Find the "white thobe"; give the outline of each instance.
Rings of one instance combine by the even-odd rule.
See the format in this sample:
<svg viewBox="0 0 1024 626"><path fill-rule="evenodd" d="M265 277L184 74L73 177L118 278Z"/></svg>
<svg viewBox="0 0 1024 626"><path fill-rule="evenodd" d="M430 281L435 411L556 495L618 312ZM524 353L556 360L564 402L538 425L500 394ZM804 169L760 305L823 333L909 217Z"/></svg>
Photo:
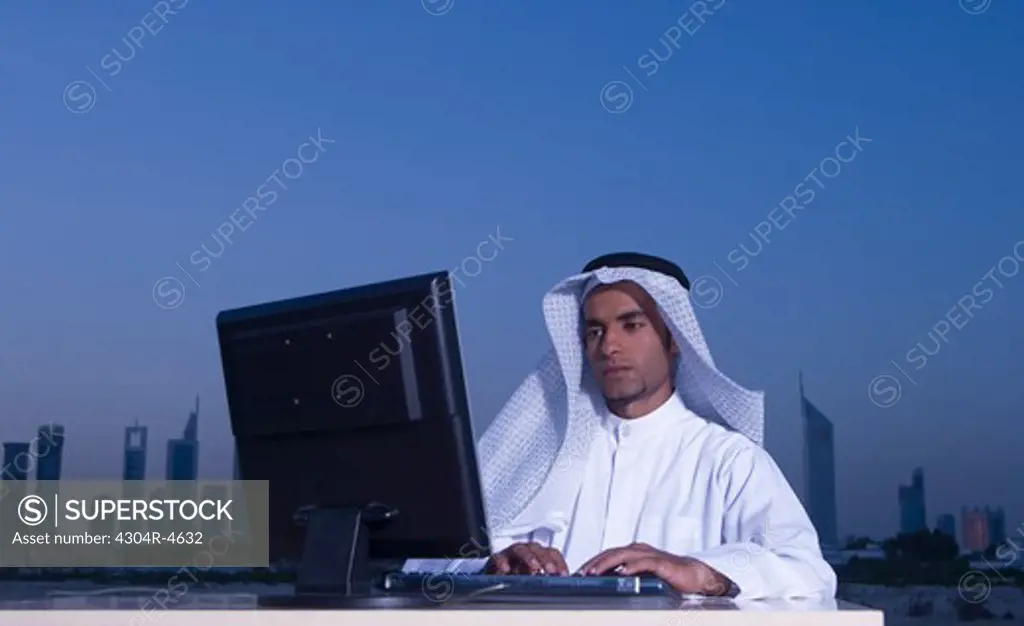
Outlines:
<svg viewBox="0 0 1024 626"><path fill-rule="evenodd" d="M696 558L730 579L740 599L835 596L837 576L821 554L816 531L785 477L767 452L745 437L704 419L688 410L675 393L668 402L646 416L627 420L606 412L601 418L603 426L591 447L575 502L568 503L570 523L563 529L538 528L529 533L490 537L492 553L518 542L532 541L560 550L571 572L602 551L639 542L675 555ZM407 560L403 571L479 571L486 559L430 560Z"/></svg>

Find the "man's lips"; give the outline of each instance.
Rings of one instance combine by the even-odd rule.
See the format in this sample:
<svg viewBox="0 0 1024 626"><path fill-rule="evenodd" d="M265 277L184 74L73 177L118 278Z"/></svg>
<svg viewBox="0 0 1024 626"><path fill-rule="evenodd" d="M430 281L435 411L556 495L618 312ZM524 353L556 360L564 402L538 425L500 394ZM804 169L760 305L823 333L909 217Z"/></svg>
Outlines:
<svg viewBox="0 0 1024 626"><path fill-rule="evenodd" d="M603 371L603 376L609 376L620 375L629 371L631 368L627 366L621 365L616 365L607 367Z"/></svg>

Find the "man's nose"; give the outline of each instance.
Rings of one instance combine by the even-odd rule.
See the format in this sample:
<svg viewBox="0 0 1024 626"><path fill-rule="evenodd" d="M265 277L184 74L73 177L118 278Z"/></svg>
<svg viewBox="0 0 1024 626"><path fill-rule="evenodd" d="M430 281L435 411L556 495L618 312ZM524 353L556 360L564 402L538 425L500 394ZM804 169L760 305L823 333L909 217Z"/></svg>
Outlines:
<svg viewBox="0 0 1024 626"><path fill-rule="evenodd" d="M621 342L617 332L606 332L602 339L600 346L600 351L603 356L608 357L620 352L621 348Z"/></svg>

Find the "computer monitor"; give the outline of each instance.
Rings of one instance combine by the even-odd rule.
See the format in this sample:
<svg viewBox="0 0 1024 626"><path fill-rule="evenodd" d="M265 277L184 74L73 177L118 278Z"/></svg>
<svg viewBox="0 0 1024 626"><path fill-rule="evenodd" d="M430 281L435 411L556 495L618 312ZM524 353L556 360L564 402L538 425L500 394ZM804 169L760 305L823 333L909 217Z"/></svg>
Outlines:
<svg viewBox="0 0 1024 626"><path fill-rule="evenodd" d="M475 556L488 557L485 518L455 314L454 294L448 272L434 273L220 312L216 319L231 426L237 444L240 479L270 481L270 559L299 562L297 591L361 594L369 583L370 560L402 560L406 558L460 558L471 545Z"/></svg>

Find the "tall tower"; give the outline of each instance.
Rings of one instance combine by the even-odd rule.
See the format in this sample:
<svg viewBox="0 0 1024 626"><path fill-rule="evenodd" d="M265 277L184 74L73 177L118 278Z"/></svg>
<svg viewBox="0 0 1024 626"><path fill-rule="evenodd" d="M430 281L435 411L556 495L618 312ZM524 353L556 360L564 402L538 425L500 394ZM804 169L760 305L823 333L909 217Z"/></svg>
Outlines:
<svg viewBox="0 0 1024 626"><path fill-rule="evenodd" d="M912 533L928 529L925 504L924 470L920 467L913 470L911 485L900 485L898 491L898 497L900 512L900 533Z"/></svg>
<svg viewBox="0 0 1024 626"><path fill-rule="evenodd" d="M1007 541L1006 534L1005 511L1002 506L992 508L985 506L985 513L987 521L988 533L988 538L989 545L1000 545Z"/></svg>
<svg viewBox="0 0 1024 626"><path fill-rule="evenodd" d="M835 548L839 547L837 520L834 449L834 432L832 422L808 400L805 394L802 373L802 369L799 374L799 389L804 442L803 451L803 467L805 486L804 490L805 504L822 546Z"/></svg>
<svg viewBox="0 0 1024 626"><path fill-rule="evenodd" d="M986 513L977 507L969 508L965 506L961 510L961 522L963 538L962 545L966 551L980 553L986 550L991 544L988 533L989 525Z"/></svg>
<svg viewBox="0 0 1024 626"><path fill-rule="evenodd" d="M4 442L2 446L3 454L2 465L0 465L0 498L9 498L9 502L20 502L27 494L27 482L33 461L31 451L31 444L27 442ZM5 555L11 562L29 564L25 562L25 556L29 551L29 547L21 544L15 544L8 546L4 546ZM14 530L24 530L23 525L18 525L16 521L6 517L1 523L15 526Z"/></svg>
<svg viewBox="0 0 1024 626"><path fill-rule="evenodd" d="M28 477L33 462L30 443L24 442L6 442L2 444L3 454L2 474L1 478L5 480L18 481L26 481Z"/></svg>
<svg viewBox="0 0 1024 626"><path fill-rule="evenodd" d="M198 441L198 427L199 405L199 397L197 394L195 401L195 406L194 410L190 412L189 417L183 435L183 439L189 441Z"/></svg>
<svg viewBox="0 0 1024 626"><path fill-rule="evenodd" d="M39 427L30 452L34 454L36 483L35 488L35 494L41 497L47 502L52 502L59 489L58 482L61 478L62 454L65 438L64 426L51 423Z"/></svg>
<svg viewBox="0 0 1024 626"><path fill-rule="evenodd" d="M60 480L62 463L62 453L65 437L65 430L62 425L50 423L39 427L35 445L35 451L37 463L36 468L36 480L55 481Z"/></svg>
<svg viewBox="0 0 1024 626"><path fill-rule="evenodd" d="M166 474L166 480L196 480L198 476L198 452L199 448L198 433L199 397L197 396L195 402L195 409L191 411L183 433L183 437L179 439L172 439L168 441Z"/></svg>
<svg viewBox="0 0 1024 626"><path fill-rule="evenodd" d="M123 459L123 480L144 480L146 476L148 427L140 426L137 417L133 425L125 428Z"/></svg>

